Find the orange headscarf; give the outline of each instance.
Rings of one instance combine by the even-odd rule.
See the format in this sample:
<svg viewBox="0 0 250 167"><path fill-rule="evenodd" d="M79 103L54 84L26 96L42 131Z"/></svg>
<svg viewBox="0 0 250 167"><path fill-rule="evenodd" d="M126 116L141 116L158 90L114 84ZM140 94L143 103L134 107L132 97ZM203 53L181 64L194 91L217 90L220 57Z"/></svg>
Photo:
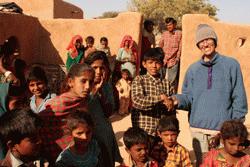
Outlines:
<svg viewBox="0 0 250 167"><path fill-rule="evenodd" d="M83 40L81 36L80 35L77 35L73 36L67 48L66 49L71 51L71 57L74 58L78 56L78 52L75 46L76 41L79 40L80 40L81 44L83 41Z"/></svg>

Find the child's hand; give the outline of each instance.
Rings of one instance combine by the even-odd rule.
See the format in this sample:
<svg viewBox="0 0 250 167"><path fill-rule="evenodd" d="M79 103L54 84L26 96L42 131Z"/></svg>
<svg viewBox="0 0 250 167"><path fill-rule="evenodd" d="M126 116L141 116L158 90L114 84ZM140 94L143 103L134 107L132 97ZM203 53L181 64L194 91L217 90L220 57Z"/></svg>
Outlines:
<svg viewBox="0 0 250 167"><path fill-rule="evenodd" d="M170 98L168 98L164 100L163 103L167 108L169 112L170 110L170 112L174 110L174 103L172 99Z"/></svg>
<svg viewBox="0 0 250 167"><path fill-rule="evenodd" d="M92 92L94 93L92 94L96 94L102 87L105 79L106 74L104 71L103 74L101 77L101 81L99 83L95 84L95 85Z"/></svg>

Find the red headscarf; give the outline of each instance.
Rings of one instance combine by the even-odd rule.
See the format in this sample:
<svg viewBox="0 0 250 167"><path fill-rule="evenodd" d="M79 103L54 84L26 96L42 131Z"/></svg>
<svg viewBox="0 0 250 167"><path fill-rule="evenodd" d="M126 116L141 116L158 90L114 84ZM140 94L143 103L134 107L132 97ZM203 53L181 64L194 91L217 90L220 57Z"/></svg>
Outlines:
<svg viewBox="0 0 250 167"><path fill-rule="evenodd" d="M83 40L81 36L80 35L77 35L73 36L67 48L66 49L71 51L71 57L74 58L78 56L78 52L75 46L76 41L79 40L80 40L81 44L83 41Z"/></svg>

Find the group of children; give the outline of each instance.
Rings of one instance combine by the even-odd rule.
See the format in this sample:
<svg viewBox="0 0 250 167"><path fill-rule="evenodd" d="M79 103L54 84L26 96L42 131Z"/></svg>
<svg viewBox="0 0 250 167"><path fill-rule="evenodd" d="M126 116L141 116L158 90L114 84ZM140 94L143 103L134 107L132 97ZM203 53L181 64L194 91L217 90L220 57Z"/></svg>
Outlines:
<svg viewBox="0 0 250 167"><path fill-rule="evenodd" d="M155 145L150 145L149 138L146 132L137 127L132 127L127 129L124 134L123 139L126 150L130 156L127 163L120 165L126 167L174 167L178 166L187 167L192 165L188 151L176 141L180 132L178 120L174 117L164 117L159 122L157 129L157 133L160 140ZM5 113L0 119L1 137L1 141L7 145L8 151L4 160L0 161L0 166L39 166L48 165L47 161L41 158L42 142L41 138L43 126L43 122L41 118L31 110L26 108ZM65 118L66 125L63 130L72 138L70 143L59 155L56 160L55 165L60 167L79 166L94 167L98 166L100 162L101 150L97 141L94 137L95 122L89 113L76 110ZM223 146L217 149L213 149L204 156L202 167L218 167L222 166L249 167L250 163L250 156L243 152L246 147L246 143L248 134L247 130L243 123L237 120L231 120L223 123L219 134L221 142Z"/></svg>
<svg viewBox="0 0 250 167"><path fill-rule="evenodd" d="M2 56L1 59L0 70L10 80L6 87L6 98L3 104L0 120L0 139L1 149L5 151L5 159L0 162L0 166L41 166L49 164L59 166L113 167L117 161L121 166L144 167L180 166L187 167L192 165L188 151L177 142L179 131L179 123L175 115L175 111L169 111L173 104L167 98L172 94L169 83L159 74L163 63L163 53L160 47L151 49L143 56L142 64L147 71L147 75L137 76L130 85L130 69L121 69L121 79L117 82L116 87L120 94L120 114L127 114L130 103L130 91L132 91L133 108L132 119L132 127L125 132L123 138L126 150L130 156L129 162L124 162L120 154L111 123L107 119L115 108L113 91L110 82L110 67L106 51L102 51L93 49L94 37L87 38L92 44L83 49L81 36L74 36L68 48L69 52L66 64L68 72L59 97L50 92L46 75L43 69L37 66L32 67L28 72L26 83L32 95L30 99L30 108L25 108L20 105L9 105L13 102L11 94L15 94L20 84L13 74L2 66ZM223 122L219 135L222 147L213 149L204 156L203 166L207 167L214 166L232 166L239 167L250 166L250 156L242 152L246 147L248 132L243 123L237 120ZM129 40L124 40L125 46L132 51L132 48L129 44L130 37L125 37ZM107 38L101 38L101 44L107 47ZM23 94L13 101L18 101L24 97ZM136 60L124 61L132 65ZM148 96L143 96L145 91Z"/></svg>

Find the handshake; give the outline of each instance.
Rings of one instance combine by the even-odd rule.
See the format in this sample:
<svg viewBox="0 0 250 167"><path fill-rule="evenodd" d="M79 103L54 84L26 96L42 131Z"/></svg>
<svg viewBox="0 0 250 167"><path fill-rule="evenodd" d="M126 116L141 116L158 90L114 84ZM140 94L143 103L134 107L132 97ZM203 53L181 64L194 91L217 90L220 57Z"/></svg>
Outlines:
<svg viewBox="0 0 250 167"><path fill-rule="evenodd" d="M167 107L168 111L170 111L170 112L174 110L176 105L178 104L178 102L176 98L177 97L169 97L163 94L161 94L160 97L164 105Z"/></svg>

